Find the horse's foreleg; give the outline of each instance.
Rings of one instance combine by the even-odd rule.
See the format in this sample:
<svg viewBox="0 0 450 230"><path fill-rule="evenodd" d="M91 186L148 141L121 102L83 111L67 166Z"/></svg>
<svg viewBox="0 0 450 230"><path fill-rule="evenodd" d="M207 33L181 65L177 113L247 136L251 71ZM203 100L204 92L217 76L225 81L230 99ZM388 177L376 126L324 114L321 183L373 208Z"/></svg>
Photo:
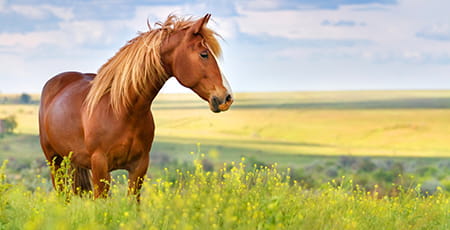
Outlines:
<svg viewBox="0 0 450 230"><path fill-rule="evenodd" d="M133 169L129 170L129 189L128 194L131 195L136 195L136 198L139 202L140 198L140 190L144 181L144 178L147 172L148 167L149 163L149 154L145 154L138 162L136 166Z"/></svg>
<svg viewBox="0 0 450 230"><path fill-rule="evenodd" d="M94 191L94 198L102 197L106 197L108 193L111 180L110 174L109 173L108 162L106 156L102 153L94 153L91 157L92 183L93 181Z"/></svg>

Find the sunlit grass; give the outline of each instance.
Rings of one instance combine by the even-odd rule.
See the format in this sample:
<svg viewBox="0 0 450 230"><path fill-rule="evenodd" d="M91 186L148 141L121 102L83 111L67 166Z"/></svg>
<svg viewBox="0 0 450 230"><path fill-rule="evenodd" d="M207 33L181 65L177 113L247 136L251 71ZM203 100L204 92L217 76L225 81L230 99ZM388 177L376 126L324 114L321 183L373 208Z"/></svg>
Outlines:
<svg viewBox="0 0 450 230"><path fill-rule="evenodd" d="M11 115L15 115L18 126L15 131L16 133L25 134L38 134L38 105L4 105L0 104L0 119Z"/></svg>
<svg viewBox="0 0 450 230"><path fill-rule="evenodd" d="M46 190L50 182L43 180L35 189L30 190L21 185L10 185L4 172L5 164L0 170L0 229L185 229L448 229L450 225L450 207L448 194L440 190L434 195L421 194L418 188L398 188L399 192L396 196L380 196L375 189L370 192L361 189L349 179L344 179L340 182L332 181L315 190L305 189L289 177L289 171L278 171L277 166L265 167L256 167L246 164L246 159L242 161L225 165L217 171L205 171L197 159L193 170L166 170L162 177L146 179L141 195L141 201L139 205L133 197L126 197L126 188L120 179L113 182L109 198L94 200L88 195L81 198L72 194L50 191Z"/></svg>
<svg viewBox="0 0 450 230"><path fill-rule="evenodd" d="M446 138L450 130L450 91L372 91L365 92L357 91L355 92L308 92L286 93L259 93L237 94L235 103L229 112L218 114L206 112L207 105L197 99L195 95L161 95L156 101L153 109L157 125L156 140L182 142L200 142L206 146L217 146L239 148L240 152L255 156L262 154L341 155L370 156L384 156L441 157L450 156L450 143Z"/></svg>
<svg viewBox="0 0 450 230"><path fill-rule="evenodd" d="M244 155L258 158L263 157L307 155L321 155L338 156L342 155L367 156L446 157L450 156L450 143L447 138L450 131L450 91L355 91L351 92L300 92L278 93L239 93L235 95L235 102L230 111L218 114L210 112L207 104L194 94L159 94L154 102L152 108L156 124L155 142L152 151L177 156L195 149L195 143L201 142L204 147L218 152L218 159L227 160ZM17 133L38 135L38 105L0 105L0 118L12 114L16 115L18 123ZM6 143L6 150L0 149L0 154L15 148L13 143ZM37 147L34 151L38 154L41 150ZM33 154L29 153L18 156L28 156Z"/></svg>

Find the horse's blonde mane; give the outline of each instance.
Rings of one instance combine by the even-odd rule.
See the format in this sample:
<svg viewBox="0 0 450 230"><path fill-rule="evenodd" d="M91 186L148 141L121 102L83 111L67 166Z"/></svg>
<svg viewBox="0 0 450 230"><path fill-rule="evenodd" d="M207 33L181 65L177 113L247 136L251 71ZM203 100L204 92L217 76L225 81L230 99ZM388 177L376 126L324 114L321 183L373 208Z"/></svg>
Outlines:
<svg viewBox="0 0 450 230"><path fill-rule="evenodd" d="M116 115L120 112L128 111L133 103L133 95L140 97L149 95L151 87L156 87L163 84L169 77L164 68L161 61L160 52L161 43L171 34L180 30L186 29L193 25L196 21L191 18L181 18L174 15L169 15L165 23L159 22L154 25L158 28L149 28L149 31L141 33L138 36L131 40L100 68L96 76L92 82L91 88L85 100L89 117L102 97L109 94L111 106ZM205 27L203 27L200 33L204 40L205 44L216 56L220 56L221 52L220 46L215 36L215 32Z"/></svg>

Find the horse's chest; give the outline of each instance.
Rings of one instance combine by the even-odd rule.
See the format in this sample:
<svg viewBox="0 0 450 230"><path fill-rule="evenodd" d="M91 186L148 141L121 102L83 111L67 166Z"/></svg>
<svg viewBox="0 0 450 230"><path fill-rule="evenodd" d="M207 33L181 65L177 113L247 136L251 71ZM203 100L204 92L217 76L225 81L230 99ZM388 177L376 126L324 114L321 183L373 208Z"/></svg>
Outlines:
<svg viewBox="0 0 450 230"><path fill-rule="evenodd" d="M92 155L97 153L104 154L108 161L108 167L110 170L119 169L128 169L132 165L139 161L146 156L147 158L152 144L154 133L154 123L151 114L142 115L138 118L137 116L126 116L117 119L110 114L102 114L100 110L99 114L95 114L95 116L100 117L99 122L91 122L92 119L85 122L85 138L84 138L88 152Z"/></svg>
<svg viewBox="0 0 450 230"><path fill-rule="evenodd" d="M120 137L118 137L119 140L116 139L116 144L111 147L108 152L108 157L111 170L112 169L126 169L140 160L144 155L148 155L150 151L151 146L153 139L153 130L144 130L139 132L137 131L129 132L131 131L124 131Z"/></svg>

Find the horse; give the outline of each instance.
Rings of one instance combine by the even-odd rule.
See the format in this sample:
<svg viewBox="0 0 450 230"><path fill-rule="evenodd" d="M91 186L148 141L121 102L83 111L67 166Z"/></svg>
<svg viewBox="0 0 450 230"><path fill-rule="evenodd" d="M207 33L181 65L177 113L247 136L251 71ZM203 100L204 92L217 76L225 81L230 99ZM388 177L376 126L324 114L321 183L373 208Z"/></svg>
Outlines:
<svg viewBox="0 0 450 230"><path fill-rule="evenodd" d="M106 197L108 193L111 179L110 172L119 169L128 170L128 193L139 195L150 161L150 152L154 136L155 125L151 109L152 102L168 78L174 77L181 85L190 89L202 99L208 102L211 111L217 113L228 110L233 102L231 90L218 64L218 58L221 54L221 48L217 38L221 36L206 26L211 16L207 13L203 18L181 17L170 14L164 22L157 22L153 28L147 23L149 30L138 34L138 36L129 41L95 73L68 72L61 73L48 80L42 89L39 117L40 144L47 160L55 170L59 169L64 158L70 155L71 164L74 171L73 179L74 183L73 189L79 193L93 190L93 198ZM52 172L53 187L57 189L55 178Z"/></svg>

